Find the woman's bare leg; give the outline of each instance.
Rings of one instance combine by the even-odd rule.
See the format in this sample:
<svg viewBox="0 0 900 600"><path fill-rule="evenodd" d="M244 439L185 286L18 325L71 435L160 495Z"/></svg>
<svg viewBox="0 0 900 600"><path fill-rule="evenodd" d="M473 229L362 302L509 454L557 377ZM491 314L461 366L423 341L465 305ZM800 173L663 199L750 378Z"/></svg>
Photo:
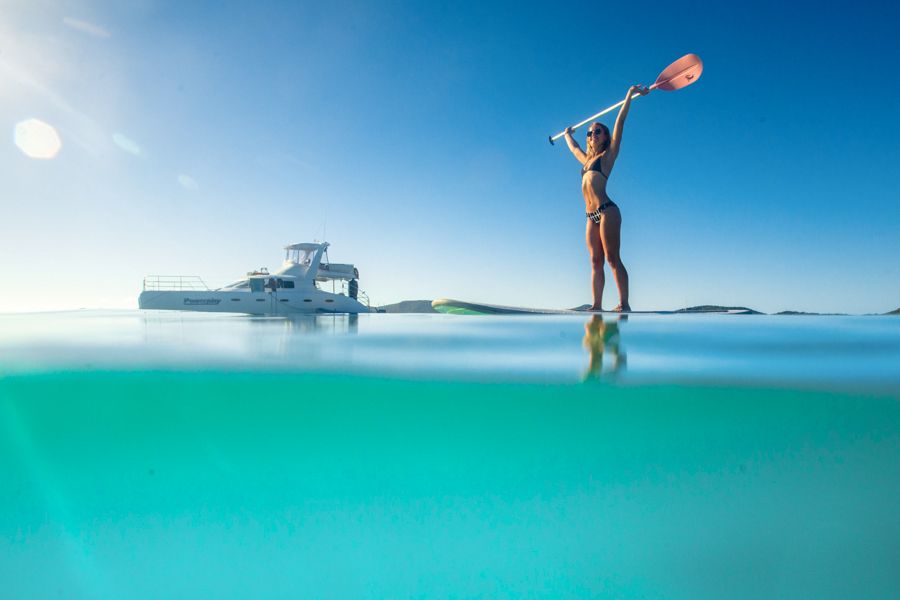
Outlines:
<svg viewBox="0 0 900 600"><path fill-rule="evenodd" d="M613 310L624 311L630 311L629 298L629 284L628 273L620 258L621 214L618 207L613 206L606 209L601 216L600 235L603 251L610 267L619 292L620 304Z"/></svg>
<svg viewBox="0 0 900 600"><path fill-rule="evenodd" d="M590 254L592 273L591 272L592 284L592 301L591 310L601 310L603 290L605 285L604 262L604 254L603 245L601 239L601 226L588 219L587 223L586 238L587 244Z"/></svg>

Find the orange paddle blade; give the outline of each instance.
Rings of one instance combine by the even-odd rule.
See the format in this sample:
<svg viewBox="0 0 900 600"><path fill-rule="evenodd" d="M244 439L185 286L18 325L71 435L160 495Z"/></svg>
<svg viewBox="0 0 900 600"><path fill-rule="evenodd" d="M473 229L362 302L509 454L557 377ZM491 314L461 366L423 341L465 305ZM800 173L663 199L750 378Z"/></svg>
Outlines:
<svg viewBox="0 0 900 600"><path fill-rule="evenodd" d="M650 89L659 89L665 91L673 91L687 86L695 82L701 75L703 68L702 60L695 54L688 54L669 65L659 76Z"/></svg>

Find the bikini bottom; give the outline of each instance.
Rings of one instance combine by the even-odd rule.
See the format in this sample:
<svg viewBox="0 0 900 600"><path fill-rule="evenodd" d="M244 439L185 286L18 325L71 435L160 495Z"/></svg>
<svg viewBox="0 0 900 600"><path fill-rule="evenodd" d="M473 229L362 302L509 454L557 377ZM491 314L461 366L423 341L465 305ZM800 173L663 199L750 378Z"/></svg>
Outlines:
<svg viewBox="0 0 900 600"><path fill-rule="evenodd" d="M598 225L601 221L601 214L608 208L617 206L614 202L610 201L606 201L600 205L598 209L592 212L586 213L586 217Z"/></svg>

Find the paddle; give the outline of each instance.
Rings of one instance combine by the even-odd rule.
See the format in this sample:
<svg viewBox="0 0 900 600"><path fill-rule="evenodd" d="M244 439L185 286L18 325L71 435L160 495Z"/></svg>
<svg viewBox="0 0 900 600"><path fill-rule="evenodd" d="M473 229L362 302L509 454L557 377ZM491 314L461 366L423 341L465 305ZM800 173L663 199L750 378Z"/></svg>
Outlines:
<svg viewBox="0 0 900 600"><path fill-rule="evenodd" d="M701 75L703 68L702 60L695 54L688 54L674 62L661 72L655 83L650 87L649 91L656 89L667 91L673 91L687 86L695 82ZM578 128L619 107L624 104L624 100L572 126L573 130ZM564 136L565 130L556 135L548 138L553 146L554 141ZM641 95L637 93L632 96L632 99Z"/></svg>

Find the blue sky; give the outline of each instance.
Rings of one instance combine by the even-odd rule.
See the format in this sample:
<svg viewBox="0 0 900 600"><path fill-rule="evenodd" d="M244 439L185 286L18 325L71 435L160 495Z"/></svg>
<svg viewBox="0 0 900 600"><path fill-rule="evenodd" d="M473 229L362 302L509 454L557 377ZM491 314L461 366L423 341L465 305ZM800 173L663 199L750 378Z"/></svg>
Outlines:
<svg viewBox="0 0 900 600"><path fill-rule="evenodd" d="M568 307L591 301L579 166L563 145L549 146L545 137L620 100L631 83L651 83L666 65L690 51L701 55L706 69L696 85L635 100L608 192L623 210L622 256L632 277L632 308L647 311L710 303L746 305L764 311L882 312L900 307L900 113L897 77L899 8L888 2L810 4L652 3L206 2L7 2L0 4L0 118L8 134L0 148L0 311L135 306L144 274L197 274L218 285L258 266L278 267L284 244L325 238L332 243L331 260L358 264L363 289L378 303L443 296L516 305ZM16 126L34 118L55 128L62 145L53 159L31 159L15 143ZM610 277L604 305L618 303Z"/></svg>

